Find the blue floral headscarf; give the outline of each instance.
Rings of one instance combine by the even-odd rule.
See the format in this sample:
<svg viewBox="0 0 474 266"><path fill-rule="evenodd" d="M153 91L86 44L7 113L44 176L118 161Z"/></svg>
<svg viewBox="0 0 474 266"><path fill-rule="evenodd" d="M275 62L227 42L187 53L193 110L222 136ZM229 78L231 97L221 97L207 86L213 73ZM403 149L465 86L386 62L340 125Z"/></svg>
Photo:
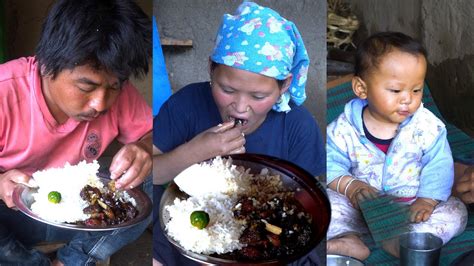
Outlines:
<svg viewBox="0 0 474 266"><path fill-rule="evenodd" d="M291 110L289 103L290 99L299 106L306 100L305 87L309 62L309 58L300 34L294 23L285 19L272 9L260 6L252 2L244 2L239 6L234 15L225 14L217 35L214 49L211 60L217 63L260 74L280 80L284 80L289 73L293 73L293 79L287 92L284 93L273 107L273 111L286 112Z"/></svg>

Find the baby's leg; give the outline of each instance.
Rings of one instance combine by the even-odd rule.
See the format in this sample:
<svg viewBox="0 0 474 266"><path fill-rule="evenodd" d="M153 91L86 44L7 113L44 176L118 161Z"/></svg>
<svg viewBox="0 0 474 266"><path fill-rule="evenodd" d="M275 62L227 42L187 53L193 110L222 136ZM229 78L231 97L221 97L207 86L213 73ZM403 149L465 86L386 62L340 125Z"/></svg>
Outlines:
<svg viewBox="0 0 474 266"><path fill-rule="evenodd" d="M327 236L327 254L336 254L350 256L362 260L366 259L370 255L370 251L362 241L359 236L363 233L367 233L368 231L361 214L359 210L354 209L348 199L344 196L330 189L327 189L328 194L331 205L331 220Z"/></svg>
<svg viewBox="0 0 474 266"><path fill-rule="evenodd" d="M466 206L458 199L454 197L450 197L448 201L438 204L430 217L426 222L416 223L410 225L410 231L423 232L429 232L439 237L443 240L443 244L445 244L454 237L462 233L466 227L467 221L467 215L468 217Z"/></svg>
<svg viewBox="0 0 474 266"><path fill-rule="evenodd" d="M335 254L349 256L360 260L364 260L370 255L370 251L366 245L362 241L358 235L354 234L350 234L339 237L327 241L327 254Z"/></svg>

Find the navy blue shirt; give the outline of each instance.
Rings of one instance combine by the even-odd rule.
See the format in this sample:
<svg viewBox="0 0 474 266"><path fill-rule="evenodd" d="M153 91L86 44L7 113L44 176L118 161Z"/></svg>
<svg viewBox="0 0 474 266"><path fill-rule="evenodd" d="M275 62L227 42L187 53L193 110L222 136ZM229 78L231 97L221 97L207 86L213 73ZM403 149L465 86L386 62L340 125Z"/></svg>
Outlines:
<svg viewBox="0 0 474 266"><path fill-rule="evenodd" d="M245 148L247 153L255 153L273 156L295 163L315 176L326 174L326 156L321 132L315 120L304 106L289 105L292 109L289 113L270 111L262 125L252 133L245 136L246 141ZM158 115L154 120L153 141L155 146L165 153L170 151L193 138L200 133L223 122L211 93L211 89L208 82L189 85L178 91L162 106Z"/></svg>
<svg viewBox="0 0 474 266"><path fill-rule="evenodd" d="M265 120L256 131L245 136L246 142L245 147L247 153L265 154L287 160L296 164L315 176L326 174L326 157L323 140L319 128L314 119L305 107L295 105L290 103L291 111L286 113L270 111ZM164 153L168 152L190 140L200 133L223 122L211 93L211 89L208 82L189 84L174 94L162 106L159 113L154 119L153 138L154 145ZM159 203L164 190L162 186L154 186L154 208L153 257L165 265L199 265L199 264L181 255L167 240L159 224ZM307 255L291 265L319 265L319 259L314 251Z"/></svg>

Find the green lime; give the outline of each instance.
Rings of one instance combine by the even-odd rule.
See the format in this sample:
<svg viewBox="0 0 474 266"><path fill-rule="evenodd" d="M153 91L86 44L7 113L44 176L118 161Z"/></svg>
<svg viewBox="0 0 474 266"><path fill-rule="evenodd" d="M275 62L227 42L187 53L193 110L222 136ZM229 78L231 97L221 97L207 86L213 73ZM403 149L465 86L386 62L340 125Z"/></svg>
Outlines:
<svg viewBox="0 0 474 266"><path fill-rule="evenodd" d="M192 225L197 228L199 229L203 229L208 225L209 221L209 214L204 211L193 211L190 216L190 220Z"/></svg>
<svg viewBox="0 0 474 266"><path fill-rule="evenodd" d="M48 194L48 198L49 202L57 204L58 203L61 201L61 194L59 192L55 191L52 191Z"/></svg>

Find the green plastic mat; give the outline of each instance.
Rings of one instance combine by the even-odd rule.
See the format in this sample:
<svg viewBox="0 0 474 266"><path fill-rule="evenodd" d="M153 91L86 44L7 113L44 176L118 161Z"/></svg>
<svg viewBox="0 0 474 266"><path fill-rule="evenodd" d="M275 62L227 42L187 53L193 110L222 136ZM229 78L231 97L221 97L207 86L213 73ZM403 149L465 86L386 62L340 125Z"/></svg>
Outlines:
<svg viewBox="0 0 474 266"><path fill-rule="evenodd" d="M365 220L369 229L371 235L377 246L381 246L383 241L392 239L397 237L404 232L408 232L409 220L409 205L397 202L395 197L387 195L384 195L372 200L366 200L360 203L360 207Z"/></svg>

